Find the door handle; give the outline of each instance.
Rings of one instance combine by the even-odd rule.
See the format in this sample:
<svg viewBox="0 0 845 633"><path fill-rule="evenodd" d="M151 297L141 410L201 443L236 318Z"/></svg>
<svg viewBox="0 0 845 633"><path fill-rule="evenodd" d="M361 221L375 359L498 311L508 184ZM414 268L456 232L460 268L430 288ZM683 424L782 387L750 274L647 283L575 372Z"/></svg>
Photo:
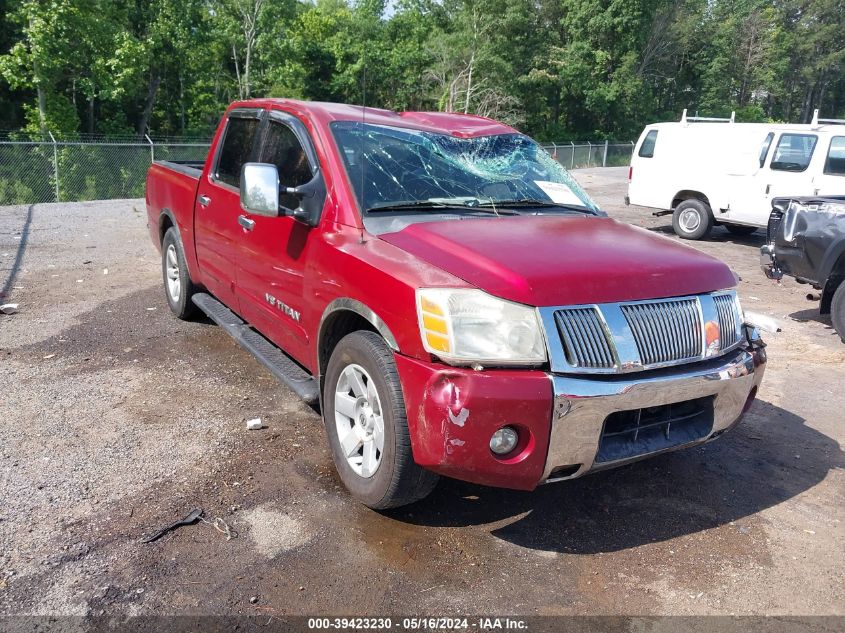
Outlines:
<svg viewBox="0 0 845 633"><path fill-rule="evenodd" d="M247 231L252 231L255 225L255 222L243 215L238 217L238 222L240 226Z"/></svg>
<svg viewBox="0 0 845 633"><path fill-rule="evenodd" d="M771 185L769 184L766 185L765 193L767 196L770 192Z"/></svg>
<svg viewBox="0 0 845 633"><path fill-rule="evenodd" d="M206 207L210 204L211 200L209 196L204 195L200 195L198 199L198 202L201 206Z"/></svg>

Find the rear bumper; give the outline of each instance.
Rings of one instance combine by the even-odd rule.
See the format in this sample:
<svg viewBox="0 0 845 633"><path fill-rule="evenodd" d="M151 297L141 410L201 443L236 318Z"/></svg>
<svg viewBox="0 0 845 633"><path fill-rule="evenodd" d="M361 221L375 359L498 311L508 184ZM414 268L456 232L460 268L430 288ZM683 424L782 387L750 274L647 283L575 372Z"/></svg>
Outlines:
<svg viewBox="0 0 845 633"><path fill-rule="evenodd" d="M476 371L449 367L396 355L404 396L415 461L422 466L446 476L491 486L529 490L544 482L578 477L592 471L614 467L672 450L707 442L735 425L753 399L763 375L766 359L764 348L747 346L719 359L690 367L648 372L647 376L574 377L529 370ZM651 431L624 437L608 450L607 418L616 412L659 411L662 406L697 400L707 408L691 425L678 421ZM489 449L490 436L504 424L517 427L521 441L511 455L497 458Z"/></svg>

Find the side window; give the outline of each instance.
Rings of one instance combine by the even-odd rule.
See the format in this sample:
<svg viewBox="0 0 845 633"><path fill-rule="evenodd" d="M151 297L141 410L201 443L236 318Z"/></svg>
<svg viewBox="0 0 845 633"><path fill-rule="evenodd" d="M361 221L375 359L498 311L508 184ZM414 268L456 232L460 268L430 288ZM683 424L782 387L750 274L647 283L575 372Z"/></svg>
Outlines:
<svg viewBox="0 0 845 633"><path fill-rule="evenodd" d="M260 157L260 162L275 164L278 170L280 185L284 187L297 187L310 181L313 176L307 156L302 146L294 133L287 125L271 120L268 127ZM300 203L295 197L282 194L280 198L280 204L289 208L296 208Z"/></svg>
<svg viewBox="0 0 845 633"><path fill-rule="evenodd" d="M241 169L243 164L249 161L254 139L259 123L259 119L249 118L229 118L219 156L215 174L216 179L237 188L240 184Z"/></svg>
<svg viewBox="0 0 845 633"><path fill-rule="evenodd" d="M817 140L816 135L802 134L782 134L779 140L770 165L771 170L798 172L804 172L809 165Z"/></svg>
<svg viewBox="0 0 845 633"><path fill-rule="evenodd" d="M654 154L658 132L657 130L650 130L647 134L640 147L638 154L641 157L652 158Z"/></svg>
<svg viewBox="0 0 845 633"><path fill-rule="evenodd" d="M825 164L824 173L831 175L845 176L845 136L834 136L831 141Z"/></svg>
<svg viewBox="0 0 845 633"><path fill-rule="evenodd" d="M767 134L761 147L759 157L759 167L763 167L769 150L772 142L774 138L774 133L771 132Z"/></svg>

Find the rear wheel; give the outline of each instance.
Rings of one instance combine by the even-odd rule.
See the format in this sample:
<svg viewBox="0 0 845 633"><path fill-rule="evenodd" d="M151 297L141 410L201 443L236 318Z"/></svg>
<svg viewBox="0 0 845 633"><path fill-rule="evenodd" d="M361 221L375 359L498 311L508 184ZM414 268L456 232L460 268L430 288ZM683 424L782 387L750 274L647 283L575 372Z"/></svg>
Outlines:
<svg viewBox="0 0 845 633"><path fill-rule="evenodd" d="M384 509L410 504L427 496L439 481L437 475L421 468L413 460L402 390L392 352L379 335L368 331L358 331L345 336L333 351L327 367L323 395L323 418L333 457L340 478L352 495L371 508Z"/></svg>
<svg viewBox="0 0 845 633"><path fill-rule="evenodd" d="M709 205L699 199L690 199L680 202L673 213L673 229L678 236L684 239L697 240L706 237L713 227L714 221Z"/></svg>
<svg viewBox="0 0 845 633"><path fill-rule="evenodd" d="M831 319L835 330L843 342L845 342L845 280L839 284L839 285L833 296L831 303Z"/></svg>
<svg viewBox="0 0 845 633"><path fill-rule="evenodd" d="M725 228L732 234L738 236L747 236L751 235L757 231L757 227L751 226L732 224L724 224Z"/></svg>
<svg viewBox="0 0 845 633"><path fill-rule="evenodd" d="M197 290L197 288L190 278L185 260L184 251L178 233L175 228L171 227L166 232L162 242L162 271L165 293L169 307L176 317L185 320L190 319L196 312L196 308L191 299Z"/></svg>

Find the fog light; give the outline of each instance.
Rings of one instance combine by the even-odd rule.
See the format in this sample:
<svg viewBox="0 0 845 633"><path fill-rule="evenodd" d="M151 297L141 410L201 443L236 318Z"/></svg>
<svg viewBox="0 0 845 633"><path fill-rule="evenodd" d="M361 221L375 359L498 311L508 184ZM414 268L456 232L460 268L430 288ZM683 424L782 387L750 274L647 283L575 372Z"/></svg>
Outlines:
<svg viewBox="0 0 845 633"><path fill-rule="evenodd" d="M490 442L490 448L496 455L504 455L510 452L516 447L518 440L518 433L513 427L505 426L496 431L492 436Z"/></svg>

